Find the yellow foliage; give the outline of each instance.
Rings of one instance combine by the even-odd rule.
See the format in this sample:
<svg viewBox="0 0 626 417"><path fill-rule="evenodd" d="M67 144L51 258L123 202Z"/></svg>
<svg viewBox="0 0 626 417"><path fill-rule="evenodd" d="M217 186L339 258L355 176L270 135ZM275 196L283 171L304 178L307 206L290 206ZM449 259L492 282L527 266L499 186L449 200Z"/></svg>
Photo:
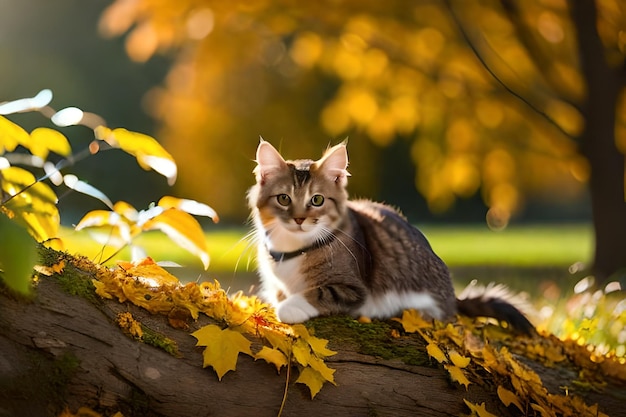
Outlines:
<svg viewBox="0 0 626 417"><path fill-rule="evenodd" d="M519 411L523 413L525 411L518 397L512 392L502 386L498 386L497 391L498 396L502 402L507 407L512 404L516 406L519 410Z"/></svg>
<svg viewBox="0 0 626 417"><path fill-rule="evenodd" d="M134 319L131 313L127 312L119 313L116 319L118 326L127 333L136 338L140 340L143 336L143 331L141 327L141 324Z"/></svg>
<svg viewBox="0 0 626 417"><path fill-rule="evenodd" d="M486 408L485 403L479 404L481 405L474 404L464 399L465 404L466 404L471 411L472 412L471 416L484 417L497 417L497 416L487 411Z"/></svg>
<svg viewBox="0 0 626 417"><path fill-rule="evenodd" d="M182 248L183 248L201 259L205 269L209 267L209 257L205 237L202 228L196 219L188 213L174 208L170 208L144 223L142 227L143 231L155 230L159 230L163 232Z"/></svg>
<svg viewBox="0 0 626 417"><path fill-rule="evenodd" d="M453 381L457 382L462 385L464 385L467 391L468 386L470 383L469 379L465 375L460 367L448 364L445 364L444 367L450 375Z"/></svg>
<svg viewBox="0 0 626 417"><path fill-rule="evenodd" d="M531 338L517 337L510 347L498 347L475 335L470 323L445 324L436 322L429 323L419 318L419 313L412 311L404 311L402 319L398 319L406 332L417 332L426 342L426 352L442 364L452 379L467 388L470 383L482 384L482 377L476 368L482 368L491 374L495 381L499 382L497 392L500 399L506 407L513 404L523 413L527 412L525 404L543 415L568 415L593 416L598 414L598 405L588 406L578 397L569 394L561 395L550 393L543 384L538 374L518 360L511 350L524 354L549 366L555 362L561 362L573 357L573 362L582 369L595 369L590 375L608 375L605 370L599 371L602 362L592 362L593 355L585 348L574 343L570 344L559 341L556 337L535 336ZM485 405L475 405L466 400L466 404L472 411L473 415L484 416L492 415L485 409ZM619 378L626 380L626 366L610 360L613 370L621 369L622 373ZM449 347L446 354L441 347L456 346L453 348ZM590 380L591 385L597 383Z"/></svg>
<svg viewBox="0 0 626 417"><path fill-rule="evenodd" d="M56 195L48 185L37 181L33 174L23 168L11 166L0 171L0 185L3 193L11 198L3 201L2 210L9 218L23 225L36 240L40 242L57 236L60 218L56 205L57 201Z"/></svg>
<svg viewBox="0 0 626 417"><path fill-rule="evenodd" d="M464 368L468 366L471 360L469 357L466 357L460 354L455 350L451 350L449 351L448 352L448 356L453 364L458 367L460 368Z"/></svg>
<svg viewBox="0 0 626 417"><path fill-rule="evenodd" d="M107 228L105 239L100 243L118 248L132 244L133 239L143 232L154 230L160 230L179 246L199 258L206 269L209 264L209 255L203 229L196 219L188 213L207 216L217 222L218 216L210 206L192 200L182 199L164 195L156 206L143 211L138 211L127 202L118 202L114 204L112 211L100 210L95 210L88 213L79 221L75 228L77 230L87 229L96 230Z"/></svg>
<svg viewBox="0 0 626 417"><path fill-rule="evenodd" d="M278 372L280 372L281 368L288 365L288 359L285 355L280 349L276 348L271 348L267 346L263 346L260 351L254 354L255 359L262 359L269 363L274 364L276 367Z"/></svg>
<svg viewBox="0 0 626 417"><path fill-rule="evenodd" d="M100 126L95 129L96 138L104 141L114 148L119 148L132 155L136 158L139 165L146 170L152 169L157 172L163 175L168 179L168 183L171 185L176 181L177 173L177 167L171 155L153 138L147 135L135 132L132 132L122 128L110 129L104 126Z"/></svg>
<svg viewBox="0 0 626 417"><path fill-rule="evenodd" d="M252 352L250 348L251 342L240 333L227 328L223 329L215 325L208 325L191 334L198 339L197 346L204 346L203 356L204 360L203 367L212 366L221 381L225 373L231 370L235 370L238 356L240 352L253 356Z"/></svg>
<svg viewBox="0 0 626 417"><path fill-rule="evenodd" d="M68 156L71 152L71 147L66 137L61 133L59 131L44 127L40 127L33 130L30 135L29 149L33 155L40 157L40 158L45 161L50 151L54 152L62 156Z"/></svg>
<svg viewBox="0 0 626 417"><path fill-rule="evenodd" d="M249 185L249 167L233 168L232 162L253 153L254 140L260 133L304 144L299 157L310 156L309 150L325 146L329 136L336 138L350 134L355 155L365 159L370 151L360 138L366 137L379 146L387 146L402 135L416 144L426 138L434 139L438 149L432 154L412 155L417 168L418 188L434 211L448 210L457 198L465 198L484 186L484 198L511 217L524 205L524 194L568 190L568 197L582 192L579 182L587 179L568 169L579 156L575 139L585 124L578 109L585 93L574 43L574 29L564 3L526 3L519 5L521 22L537 33L533 50L544 52L542 60L528 50L517 25L506 11L489 3L454 4L454 13L481 38L474 39L489 66L502 82L530 102L560 128L546 128L545 118L500 88L464 40L444 3L419 2L412 4L366 2L356 10L352 1L335 5L332 14L317 2L259 1L252 8L240 2L201 4L192 0L177 1L174 7L147 0L132 2L117 0L102 14L101 31L111 37L127 33L126 46L131 58L142 62L163 50L174 54L175 60L163 86L149 92L151 112L163 122L163 136L181 165L181 187L189 196L216 201L219 211L245 215L238 198ZM608 2L598 2L600 35L606 45L606 56L616 61L624 58L619 52L623 41L623 11ZM511 155L511 170L491 169L490 153L500 149ZM367 175L354 176L353 183L358 190L377 180L378 165L370 164ZM217 178L227 182L215 190L201 186ZM497 183L505 183L511 190L492 191ZM231 178L223 179L223 172L233 173Z"/></svg>
<svg viewBox="0 0 626 417"><path fill-rule="evenodd" d="M430 342L426 347L426 349L429 355L430 356L435 359L440 363L444 363L449 361L448 360L445 354L439 347L437 344Z"/></svg>
<svg viewBox="0 0 626 417"><path fill-rule="evenodd" d="M285 366L289 366L292 359L300 367L300 377L297 382L304 383L310 388L312 397L316 395L324 382L334 383L334 370L325 365L324 358L336 354L326 346L329 341L312 336L302 324L292 326L279 322L273 309L253 296L247 296L239 292L230 298L217 282L190 283L183 285L175 277L148 258L137 263L121 262L112 272L98 265L94 282L97 294L106 298L117 298L120 302L129 301L153 313L168 314L175 309L185 309L191 318L197 319L200 313L226 324L226 328L213 325L205 326L192 334L198 339L198 346L204 346L204 366L211 366L216 372L220 380L230 370L235 370L239 353L244 353L256 359L262 359L276 366L278 371ZM270 345L263 346L257 351L252 350L250 341L244 336L259 337ZM132 321L126 315L120 318L120 326L132 329Z"/></svg>
<svg viewBox="0 0 626 417"><path fill-rule="evenodd" d="M317 371L312 368L308 367L303 369L295 383L300 383L304 384L309 388L311 395L312 399L317 395L326 381L322 375Z"/></svg>
<svg viewBox="0 0 626 417"><path fill-rule="evenodd" d="M3 116L0 116L0 154L4 154L6 152L13 152L19 144L29 144L29 135L23 128L9 120Z"/></svg>

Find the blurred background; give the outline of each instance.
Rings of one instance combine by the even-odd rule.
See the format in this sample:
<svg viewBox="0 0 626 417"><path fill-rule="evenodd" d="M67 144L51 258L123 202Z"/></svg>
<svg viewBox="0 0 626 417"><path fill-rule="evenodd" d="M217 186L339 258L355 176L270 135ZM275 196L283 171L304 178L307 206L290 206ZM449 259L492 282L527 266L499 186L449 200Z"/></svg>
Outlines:
<svg viewBox="0 0 626 417"><path fill-rule="evenodd" d="M0 100L30 97L45 87L54 91L53 107L75 106L101 115L111 127L122 127L156 136L179 163L179 180L172 191L157 174L140 170L130 157L114 151L79 163L71 170L104 191L113 201L126 200L140 209L168 192L214 206L225 224L243 225L248 214L244 196L251 183L254 153L260 135L278 147L287 158L319 157L327 145L349 138L351 195L386 201L399 207L413 222L487 222L497 229L513 222L589 222L590 206L586 188L588 168L575 147L584 122L573 102L585 92L573 50L574 38L564 1L525 1L522 9L508 10L496 1L471 5L460 2L375 2L326 1L302 6L296 2L246 1L236 2L186 1L160 6L148 1L61 0L24 2L7 0L0 2ZM64 224L74 223L97 203L86 197L69 194L60 199ZM65 131L77 150L91 141L90 132L76 127ZM17 121L28 128L50 123L38 115L25 115ZM489 71L516 93L507 92Z"/></svg>

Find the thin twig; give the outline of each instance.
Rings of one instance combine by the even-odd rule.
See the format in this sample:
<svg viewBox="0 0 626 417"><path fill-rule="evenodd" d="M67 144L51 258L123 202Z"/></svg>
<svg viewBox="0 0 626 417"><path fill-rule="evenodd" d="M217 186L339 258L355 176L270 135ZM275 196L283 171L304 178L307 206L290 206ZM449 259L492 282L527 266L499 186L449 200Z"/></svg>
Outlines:
<svg viewBox="0 0 626 417"><path fill-rule="evenodd" d="M287 397L289 384L290 380L291 367L292 357L291 359L292 353L292 349L290 349L289 352L287 363L286 381L285 385L284 392L280 408L278 412L277 417L281 417L283 411L285 406Z"/></svg>
<svg viewBox="0 0 626 417"><path fill-rule="evenodd" d="M577 139L563 129L558 123L547 114L541 110L528 100L508 86L490 67L473 42L451 4L450 0L444 0L449 12L459 31L470 48L485 69L499 85L503 88L510 94L515 97L529 107L533 111L545 119L548 123L554 127L565 136L573 140Z"/></svg>

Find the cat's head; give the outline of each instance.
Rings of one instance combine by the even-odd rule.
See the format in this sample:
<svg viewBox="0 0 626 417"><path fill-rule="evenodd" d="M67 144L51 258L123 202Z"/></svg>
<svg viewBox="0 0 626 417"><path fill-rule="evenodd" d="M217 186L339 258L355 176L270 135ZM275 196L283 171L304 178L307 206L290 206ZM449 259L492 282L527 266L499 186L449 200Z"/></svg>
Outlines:
<svg viewBox="0 0 626 417"><path fill-rule="evenodd" d="M271 249L281 251L293 251L326 238L341 222L346 209L347 194L346 190L348 157L345 142L329 148L319 160L285 160L275 148L268 142L261 140L257 150L256 159L257 165L254 171L257 183L249 191L248 200L256 226L263 229L267 238L267 242Z"/></svg>

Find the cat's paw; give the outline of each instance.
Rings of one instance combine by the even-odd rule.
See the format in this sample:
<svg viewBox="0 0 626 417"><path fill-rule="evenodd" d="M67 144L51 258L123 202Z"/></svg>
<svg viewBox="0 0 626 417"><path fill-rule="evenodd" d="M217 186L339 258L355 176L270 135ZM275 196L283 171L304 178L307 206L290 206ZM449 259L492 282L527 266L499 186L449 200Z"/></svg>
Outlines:
<svg viewBox="0 0 626 417"><path fill-rule="evenodd" d="M278 304L276 308L276 313L278 318L281 322L293 324L294 323L301 323L311 318L319 315L319 311L313 306L301 295L296 294L289 297Z"/></svg>

